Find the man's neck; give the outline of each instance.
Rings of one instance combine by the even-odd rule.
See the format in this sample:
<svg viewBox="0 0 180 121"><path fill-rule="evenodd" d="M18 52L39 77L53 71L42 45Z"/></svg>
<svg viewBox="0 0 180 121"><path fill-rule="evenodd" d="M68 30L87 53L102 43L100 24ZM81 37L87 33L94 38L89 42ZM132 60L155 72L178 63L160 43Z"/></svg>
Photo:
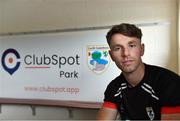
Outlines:
<svg viewBox="0 0 180 121"><path fill-rule="evenodd" d="M143 79L145 72L145 67L144 63L141 63L135 71L130 73L123 73L123 74L131 87L133 87L139 84L142 79Z"/></svg>

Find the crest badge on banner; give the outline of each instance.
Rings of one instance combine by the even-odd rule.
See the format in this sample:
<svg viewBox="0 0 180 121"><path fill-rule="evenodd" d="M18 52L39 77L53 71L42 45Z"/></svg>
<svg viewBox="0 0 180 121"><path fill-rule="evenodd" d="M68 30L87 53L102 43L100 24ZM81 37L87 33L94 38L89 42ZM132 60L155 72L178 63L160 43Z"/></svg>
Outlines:
<svg viewBox="0 0 180 121"><path fill-rule="evenodd" d="M88 66L90 69L91 70L96 73L99 74L103 73L108 67L110 62L109 50L109 49L108 45L91 45L87 46L87 60Z"/></svg>

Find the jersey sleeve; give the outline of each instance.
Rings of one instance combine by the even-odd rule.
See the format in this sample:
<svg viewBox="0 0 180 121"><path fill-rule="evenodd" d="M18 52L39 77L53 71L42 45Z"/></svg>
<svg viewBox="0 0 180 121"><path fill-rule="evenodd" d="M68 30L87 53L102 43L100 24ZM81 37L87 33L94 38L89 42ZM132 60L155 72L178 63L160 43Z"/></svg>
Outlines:
<svg viewBox="0 0 180 121"><path fill-rule="evenodd" d="M117 108L116 104L116 100L114 96L115 92L115 86L114 88L112 83L110 83L107 87L104 93L104 100L103 107L105 107L115 109Z"/></svg>

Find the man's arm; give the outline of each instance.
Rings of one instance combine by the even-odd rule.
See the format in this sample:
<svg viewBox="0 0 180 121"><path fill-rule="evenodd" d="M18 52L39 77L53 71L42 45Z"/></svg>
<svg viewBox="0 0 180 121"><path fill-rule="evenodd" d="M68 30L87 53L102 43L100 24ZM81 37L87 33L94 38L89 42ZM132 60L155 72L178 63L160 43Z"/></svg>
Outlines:
<svg viewBox="0 0 180 121"><path fill-rule="evenodd" d="M118 113L117 109L110 108L106 107L102 107L99 111L98 113L97 120L115 120L117 116L117 111Z"/></svg>

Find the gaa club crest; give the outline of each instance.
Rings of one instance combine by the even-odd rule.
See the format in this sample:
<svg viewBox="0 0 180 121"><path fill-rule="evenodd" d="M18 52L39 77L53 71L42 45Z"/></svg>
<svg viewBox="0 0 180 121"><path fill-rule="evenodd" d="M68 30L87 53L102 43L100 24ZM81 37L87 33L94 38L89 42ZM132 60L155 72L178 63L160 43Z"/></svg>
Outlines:
<svg viewBox="0 0 180 121"><path fill-rule="evenodd" d="M99 74L105 71L109 65L110 59L109 53L108 50L109 52L109 47L106 45L90 45L92 46L88 46L87 49L87 58L88 66L90 69L91 70L96 73Z"/></svg>
<svg viewBox="0 0 180 121"><path fill-rule="evenodd" d="M152 107L146 107L146 111L148 116L150 119L150 120L154 120L155 115Z"/></svg>

